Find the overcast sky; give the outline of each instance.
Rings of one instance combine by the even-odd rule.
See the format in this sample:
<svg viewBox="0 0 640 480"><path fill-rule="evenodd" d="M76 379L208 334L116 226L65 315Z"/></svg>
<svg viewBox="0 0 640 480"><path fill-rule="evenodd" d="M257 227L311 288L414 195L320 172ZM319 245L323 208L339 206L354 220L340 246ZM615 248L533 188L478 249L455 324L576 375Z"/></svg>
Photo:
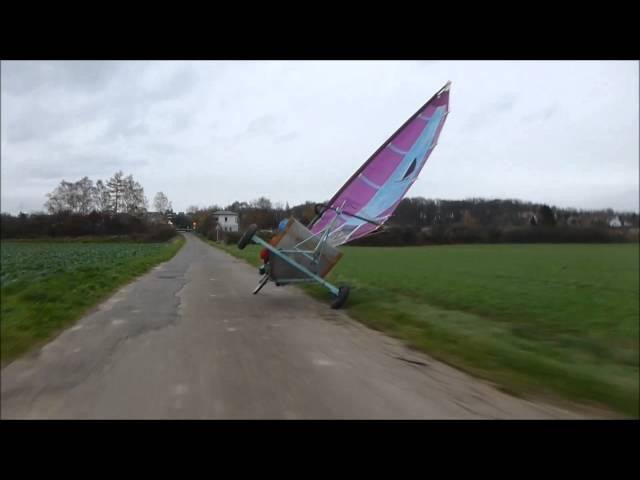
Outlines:
<svg viewBox="0 0 640 480"><path fill-rule="evenodd" d="M142 183L150 203L157 191L165 192L178 212L190 206L227 205L236 200L251 200L261 196L292 205L307 200L326 201L394 131L447 81L452 80L450 112L438 145L408 196L461 200L468 197L515 198L565 207L639 210L639 62L516 61L420 62L354 61L222 62L1 62L1 210L8 212L43 210L46 195L63 179L70 181L86 176L94 180L107 178L120 169Z"/></svg>

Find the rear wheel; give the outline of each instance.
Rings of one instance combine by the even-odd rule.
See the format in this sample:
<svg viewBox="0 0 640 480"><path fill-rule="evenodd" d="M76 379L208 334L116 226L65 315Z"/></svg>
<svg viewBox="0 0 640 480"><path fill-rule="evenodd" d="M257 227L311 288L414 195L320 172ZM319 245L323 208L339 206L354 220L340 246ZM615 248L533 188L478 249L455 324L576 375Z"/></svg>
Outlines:
<svg viewBox="0 0 640 480"><path fill-rule="evenodd" d="M257 232L258 228L256 224L251 224L240 239L237 244L238 248L242 250L243 249L249 244L252 238L255 234Z"/></svg>
<svg viewBox="0 0 640 480"><path fill-rule="evenodd" d="M349 295L350 291L350 287L346 285L339 287L339 292L337 296L331 305L331 309L338 309L342 307L345 303Z"/></svg>

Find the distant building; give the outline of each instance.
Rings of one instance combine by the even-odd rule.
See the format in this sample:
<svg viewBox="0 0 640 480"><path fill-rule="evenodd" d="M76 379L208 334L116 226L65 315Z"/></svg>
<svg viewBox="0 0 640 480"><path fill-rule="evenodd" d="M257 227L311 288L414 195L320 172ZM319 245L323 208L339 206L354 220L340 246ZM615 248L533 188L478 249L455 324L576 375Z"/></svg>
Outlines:
<svg viewBox="0 0 640 480"><path fill-rule="evenodd" d="M580 223L579 218L576 216L572 215L568 217L566 223L570 226L578 226Z"/></svg>
<svg viewBox="0 0 640 480"><path fill-rule="evenodd" d="M618 228L626 226L624 221L618 216L613 217L609 222L609 226L612 228Z"/></svg>
<svg viewBox="0 0 640 480"><path fill-rule="evenodd" d="M213 213L214 218L216 218L218 224L223 231L230 232L237 232L239 228L238 215L237 213L229 211L217 211Z"/></svg>

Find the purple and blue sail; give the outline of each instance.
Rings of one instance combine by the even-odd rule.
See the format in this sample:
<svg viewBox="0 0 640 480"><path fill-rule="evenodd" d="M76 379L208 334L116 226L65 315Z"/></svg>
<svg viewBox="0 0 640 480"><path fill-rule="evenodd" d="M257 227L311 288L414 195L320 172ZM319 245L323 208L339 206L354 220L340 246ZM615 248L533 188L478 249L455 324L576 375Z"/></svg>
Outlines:
<svg viewBox="0 0 640 480"><path fill-rule="evenodd" d="M322 213L315 218L310 227L311 233L318 234L330 228L328 242L335 246L341 245L373 233L389 219L419 175L438 142L439 137L449 112L449 101L450 81L396 131L354 174L324 207Z"/></svg>

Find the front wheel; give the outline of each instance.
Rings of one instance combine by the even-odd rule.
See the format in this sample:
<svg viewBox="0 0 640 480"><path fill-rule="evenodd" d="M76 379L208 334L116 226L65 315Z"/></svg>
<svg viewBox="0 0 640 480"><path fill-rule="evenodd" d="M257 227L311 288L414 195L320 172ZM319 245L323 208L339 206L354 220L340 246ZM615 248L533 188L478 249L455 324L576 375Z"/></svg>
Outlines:
<svg viewBox="0 0 640 480"><path fill-rule="evenodd" d="M350 291L350 286L339 286L339 292L337 296L331 305L331 309L338 309L342 307L345 303L349 295Z"/></svg>
<svg viewBox="0 0 640 480"><path fill-rule="evenodd" d="M255 234L257 232L258 228L256 224L251 224L240 239L237 244L238 248L242 250L243 249L249 244L252 238Z"/></svg>

